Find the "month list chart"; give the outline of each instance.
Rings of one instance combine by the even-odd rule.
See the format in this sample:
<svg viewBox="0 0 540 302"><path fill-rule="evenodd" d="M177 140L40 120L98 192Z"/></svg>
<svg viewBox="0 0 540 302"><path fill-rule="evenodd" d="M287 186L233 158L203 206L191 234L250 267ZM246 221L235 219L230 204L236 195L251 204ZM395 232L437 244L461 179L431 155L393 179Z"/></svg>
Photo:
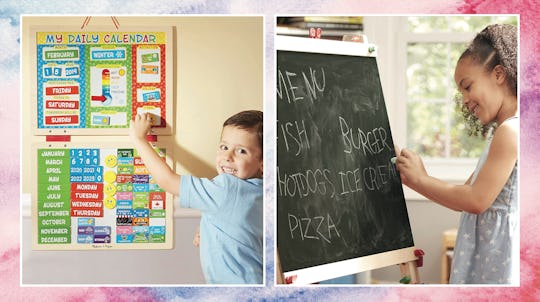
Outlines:
<svg viewBox="0 0 540 302"><path fill-rule="evenodd" d="M171 207L167 205L167 194L155 183L135 149L125 148L45 148L37 150L38 173L37 204L37 245L67 245L77 248L121 247L128 245L163 244L167 243L167 232L170 228ZM163 148L154 148L160 157L165 161L167 151Z"/></svg>

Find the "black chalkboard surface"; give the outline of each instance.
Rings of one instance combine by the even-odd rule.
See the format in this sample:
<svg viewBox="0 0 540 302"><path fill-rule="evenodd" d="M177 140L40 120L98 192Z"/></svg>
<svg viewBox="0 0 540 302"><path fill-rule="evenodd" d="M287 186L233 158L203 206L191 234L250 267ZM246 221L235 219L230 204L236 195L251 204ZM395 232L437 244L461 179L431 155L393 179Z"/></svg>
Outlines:
<svg viewBox="0 0 540 302"><path fill-rule="evenodd" d="M414 245L399 174L391 162L395 152L375 57L282 50L277 49L277 55L277 180L277 240L282 272L288 272L410 247Z"/></svg>

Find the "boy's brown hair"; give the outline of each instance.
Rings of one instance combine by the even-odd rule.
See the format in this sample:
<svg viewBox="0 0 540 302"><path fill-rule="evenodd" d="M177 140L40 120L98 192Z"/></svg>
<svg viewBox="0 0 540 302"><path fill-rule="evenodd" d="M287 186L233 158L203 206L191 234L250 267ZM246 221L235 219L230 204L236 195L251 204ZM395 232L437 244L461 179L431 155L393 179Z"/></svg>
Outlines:
<svg viewBox="0 0 540 302"><path fill-rule="evenodd" d="M263 147L263 112L256 110L245 110L247 111L242 111L230 117L224 122L223 127L228 126L233 126L237 127L241 129L250 130L257 134L261 151L262 153Z"/></svg>

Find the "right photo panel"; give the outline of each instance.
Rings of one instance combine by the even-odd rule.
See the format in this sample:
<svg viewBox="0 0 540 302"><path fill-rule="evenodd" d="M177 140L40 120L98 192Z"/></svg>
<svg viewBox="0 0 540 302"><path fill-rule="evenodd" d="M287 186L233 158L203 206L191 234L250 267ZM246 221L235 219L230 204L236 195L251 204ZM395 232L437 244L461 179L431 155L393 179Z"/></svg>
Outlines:
<svg viewBox="0 0 540 302"><path fill-rule="evenodd" d="M295 16L276 16L275 36L276 130L277 167L276 172L276 227L275 280L277 284L314 285L337 284L519 284L518 142L519 138L519 117L517 55L519 51L519 15L360 16Z"/></svg>

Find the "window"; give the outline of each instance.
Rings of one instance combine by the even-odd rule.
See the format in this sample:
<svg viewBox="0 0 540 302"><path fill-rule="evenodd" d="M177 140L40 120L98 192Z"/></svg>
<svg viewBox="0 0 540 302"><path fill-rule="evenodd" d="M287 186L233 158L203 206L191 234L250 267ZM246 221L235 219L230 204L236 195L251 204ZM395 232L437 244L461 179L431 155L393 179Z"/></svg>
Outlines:
<svg viewBox="0 0 540 302"><path fill-rule="evenodd" d="M453 77L455 65L460 55L474 36L488 24L497 23L508 23L517 24L517 16L424 16L420 17L407 17L407 33L403 35L403 42L406 46L406 87L406 136L407 146L427 158L447 159L466 158L478 158L482 151L484 144L483 138L467 135L467 128L455 104L454 99L456 88Z"/></svg>

